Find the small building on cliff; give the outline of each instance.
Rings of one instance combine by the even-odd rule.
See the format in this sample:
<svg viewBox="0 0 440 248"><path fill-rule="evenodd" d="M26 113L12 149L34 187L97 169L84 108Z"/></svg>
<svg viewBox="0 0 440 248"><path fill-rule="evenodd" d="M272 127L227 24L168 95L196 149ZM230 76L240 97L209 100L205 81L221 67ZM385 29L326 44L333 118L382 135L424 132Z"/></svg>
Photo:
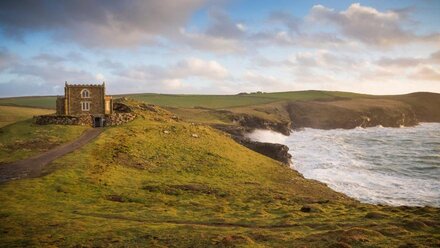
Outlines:
<svg viewBox="0 0 440 248"><path fill-rule="evenodd" d="M105 83L101 84L68 84L66 81L64 89L64 96L58 96L56 103L56 114L60 116L62 115L67 116L76 116L85 115L92 116L94 126L103 126L104 116L107 115L111 115L113 111L113 101L111 96L105 96Z"/></svg>

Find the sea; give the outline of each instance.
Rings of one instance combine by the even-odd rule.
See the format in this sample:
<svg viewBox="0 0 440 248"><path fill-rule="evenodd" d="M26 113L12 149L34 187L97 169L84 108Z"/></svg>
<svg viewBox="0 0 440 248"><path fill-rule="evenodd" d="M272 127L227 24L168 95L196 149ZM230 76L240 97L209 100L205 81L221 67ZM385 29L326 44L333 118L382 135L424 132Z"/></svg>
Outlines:
<svg viewBox="0 0 440 248"><path fill-rule="evenodd" d="M249 138L258 141L284 144L289 147L293 162L292 168L298 171L306 178L318 180L326 184L335 191L341 192L362 202L395 206L429 206L440 207L440 123L422 123L416 127L385 128L381 126L366 128L324 130L307 128L292 132L290 136L285 136L272 131L262 130L257 130L249 134Z"/></svg>

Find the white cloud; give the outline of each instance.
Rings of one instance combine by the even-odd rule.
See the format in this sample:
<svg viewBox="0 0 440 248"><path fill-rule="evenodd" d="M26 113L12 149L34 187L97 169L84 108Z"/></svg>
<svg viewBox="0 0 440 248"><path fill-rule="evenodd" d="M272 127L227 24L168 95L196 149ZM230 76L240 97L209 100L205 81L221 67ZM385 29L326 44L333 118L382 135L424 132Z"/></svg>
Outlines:
<svg viewBox="0 0 440 248"><path fill-rule="evenodd" d="M362 6L358 3L354 3L345 11L338 12L333 9L327 8L321 5L314 5L308 18L312 21L324 25L328 23L335 25L345 36L349 37L368 45L381 46L385 47L412 42L429 42L433 43L440 42L440 36L438 33L423 35L418 35L413 31L405 29L406 19L407 16L402 12L392 11L381 12L371 7Z"/></svg>
<svg viewBox="0 0 440 248"><path fill-rule="evenodd" d="M236 53L244 51L241 41L235 39L220 37L216 37L202 33L194 33L188 32L182 28L180 30L181 38L180 36L182 42L192 48L198 50L221 53Z"/></svg>
<svg viewBox="0 0 440 248"><path fill-rule="evenodd" d="M410 78L418 80L430 81L435 82L440 86L440 70L435 68L432 66L425 66L418 68L415 72L410 75Z"/></svg>
<svg viewBox="0 0 440 248"><path fill-rule="evenodd" d="M96 79L96 80L100 81L104 81L105 79L104 75L102 73L98 73L98 75L97 73L95 77Z"/></svg>

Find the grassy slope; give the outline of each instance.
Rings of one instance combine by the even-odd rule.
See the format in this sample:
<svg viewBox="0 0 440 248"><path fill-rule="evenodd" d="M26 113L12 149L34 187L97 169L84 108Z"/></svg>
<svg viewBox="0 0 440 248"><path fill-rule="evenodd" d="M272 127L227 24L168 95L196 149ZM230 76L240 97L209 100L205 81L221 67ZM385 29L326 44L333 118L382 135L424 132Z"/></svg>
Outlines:
<svg viewBox="0 0 440 248"><path fill-rule="evenodd" d="M440 243L439 209L427 208L394 208L361 204L331 190L320 183L302 178L299 174L275 161L240 146L224 134L205 126L173 121L165 111L144 113L134 121L123 126L109 128L94 142L52 163L49 170L53 172L44 177L11 182L0 186L0 246L118 246L206 247L210 246L295 247L306 245L310 247L327 247L332 244L368 247L379 245L389 247L416 244L434 246ZM313 212L305 213L299 210L304 205L312 206ZM197 134L200 138L193 138L191 134Z"/></svg>
<svg viewBox="0 0 440 248"><path fill-rule="evenodd" d="M53 110L44 109L30 108L21 107L7 106L0 106L0 128L7 125L20 121L31 118L35 115L37 115L50 114L54 112Z"/></svg>
<svg viewBox="0 0 440 248"><path fill-rule="evenodd" d="M0 128L0 167L2 163L7 163L27 158L48 150L54 147L79 137L88 127L78 126L50 125L46 125L44 126L33 124L31 119L22 121Z"/></svg>

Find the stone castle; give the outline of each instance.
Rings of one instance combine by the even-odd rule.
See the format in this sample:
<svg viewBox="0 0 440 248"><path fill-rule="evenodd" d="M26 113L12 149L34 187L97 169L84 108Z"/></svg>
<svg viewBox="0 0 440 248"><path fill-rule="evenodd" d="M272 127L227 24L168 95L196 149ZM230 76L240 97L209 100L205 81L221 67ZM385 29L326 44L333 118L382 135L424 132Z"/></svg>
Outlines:
<svg viewBox="0 0 440 248"><path fill-rule="evenodd" d="M64 89L64 96L58 96L56 102L56 114L46 115L34 116L34 120L36 124L45 125L49 124L68 125L88 125L93 127L114 126L126 123L136 118L136 114L132 112L130 108L117 100L114 102L111 96L105 95L105 83L99 84L68 84L66 81Z"/></svg>
<svg viewBox="0 0 440 248"><path fill-rule="evenodd" d="M66 81L64 89L64 96L58 96L56 103L56 115L91 115L95 126L103 126L104 116L107 115L111 115L113 111L113 101L111 96L105 96L105 83L101 84L68 84Z"/></svg>

